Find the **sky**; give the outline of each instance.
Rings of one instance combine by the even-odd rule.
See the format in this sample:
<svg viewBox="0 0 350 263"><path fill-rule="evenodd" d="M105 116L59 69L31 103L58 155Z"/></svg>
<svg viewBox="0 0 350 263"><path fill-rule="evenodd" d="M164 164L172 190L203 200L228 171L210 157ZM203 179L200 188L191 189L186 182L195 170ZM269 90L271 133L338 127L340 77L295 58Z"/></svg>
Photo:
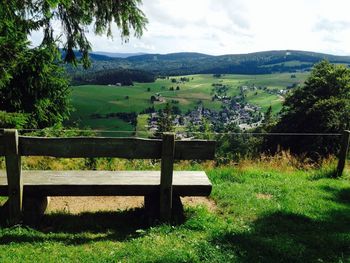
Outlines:
<svg viewBox="0 0 350 263"><path fill-rule="evenodd" d="M113 39L102 36L93 35L93 30L89 30L88 38L92 45L94 51L100 51L122 53L132 53L139 52L152 53L197 52L215 55L248 53L253 52L271 50L305 50L340 55L350 55L350 0L345 0L210 0L144 0L140 8L148 18L149 23L141 39L131 37L128 43L123 43L119 37L120 33L114 26ZM38 44L41 36L41 32L34 32L31 37L33 44Z"/></svg>

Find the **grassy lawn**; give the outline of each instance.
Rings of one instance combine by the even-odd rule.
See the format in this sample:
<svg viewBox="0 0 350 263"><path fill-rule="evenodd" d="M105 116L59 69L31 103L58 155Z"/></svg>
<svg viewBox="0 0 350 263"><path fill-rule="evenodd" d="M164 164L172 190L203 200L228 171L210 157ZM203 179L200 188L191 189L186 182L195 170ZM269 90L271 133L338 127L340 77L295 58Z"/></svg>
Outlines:
<svg viewBox="0 0 350 263"><path fill-rule="evenodd" d="M281 110L283 101L282 97L277 96L272 94L267 94L260 90L258 91L250 91L246 93L246 98L248 103L259 106L263 112L266 112L270 105L271 106L272 106L273 113L277 113Z"/></svg>
<svg viewBox="0 0 350 263"><path fill-rule="evenodd" d="M85 213L80 215L60 214L47 214L42 224L38 229L17 226L12 228L0 228L0 262L350 262L350 170L342 179L327 179L328 169L310 170L301 170L279 163L250 162L240 164L235 167L205 168L213 184L213 190L210 198L216 203L217 208L211 211L202 206L186 208L186 222L178 226L163 225L149 228L143 225L142 209L104 213ZM189 167L193 169L203 169L198 165Z"/></svg>

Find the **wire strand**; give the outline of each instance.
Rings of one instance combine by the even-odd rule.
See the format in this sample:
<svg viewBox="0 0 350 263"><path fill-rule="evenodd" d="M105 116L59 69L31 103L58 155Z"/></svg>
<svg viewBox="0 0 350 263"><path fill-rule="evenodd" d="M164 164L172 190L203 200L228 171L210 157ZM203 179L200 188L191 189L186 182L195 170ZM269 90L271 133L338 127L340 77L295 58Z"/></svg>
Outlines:
<svg viewBox="0 0 350 263"><path fill-rule="evenodd" d="M186 131L184 132L178 132L176 133L195 134L220 135L254 135L261 136L265 135L274 136L341 136L341 134L339 133L289 133L291 132L283 133L267 133L245 132L226 132L222 133L218 132L192 132ZM110 130L112 131L106 130L99 130L93 129L89 130L83 129L64 129L62 130L54 130L57 132L65 132L63 133L72 132L83 132L106 133L126 133L143 134L141 133L148 134L152 134L156 132L151 131L134 131L128 130L130 131L122 130ZM38 131L43 132L49 130L41 129L18 129L18 131L27 132L34 132ZM162 134L165 132L157 132L158 134Z"/></svg>

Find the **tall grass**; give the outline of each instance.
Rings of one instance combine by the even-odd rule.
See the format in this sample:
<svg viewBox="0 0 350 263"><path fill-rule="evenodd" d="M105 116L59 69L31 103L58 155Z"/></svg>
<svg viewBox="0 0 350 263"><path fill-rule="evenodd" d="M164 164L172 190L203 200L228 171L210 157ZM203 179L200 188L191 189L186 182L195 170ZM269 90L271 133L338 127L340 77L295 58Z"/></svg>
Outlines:
<svg viewBox="0 0 350 263"><path fill-rule="evenodd" d="M293 156L289 151L282 151L275 155L271 156L262 154L259 158L252 159L250 158L241 159L240 161L232 161L222 165L215 161L198 161L194 160L184 161L179 161L175 162L174 167L175 170L208 170L215 169L219 167L235 167L238 169L243 169L246 167L255 167L259 169L265 169L270 170L276 169L283 172L293 172L297 170L317 170L317 169L329 171L335 169L337 163L337 159L334 155L324 159L319 163L312 162L302 157ZM22 157L22 168L30 170L87 170L91 169L96 170L109 170L113 171L122 170L160 170L160 160L131 160L115 158L60 158L31 156L31 157ZM3 157L0 157L0 169L5 169L5 162Z"/></svg>

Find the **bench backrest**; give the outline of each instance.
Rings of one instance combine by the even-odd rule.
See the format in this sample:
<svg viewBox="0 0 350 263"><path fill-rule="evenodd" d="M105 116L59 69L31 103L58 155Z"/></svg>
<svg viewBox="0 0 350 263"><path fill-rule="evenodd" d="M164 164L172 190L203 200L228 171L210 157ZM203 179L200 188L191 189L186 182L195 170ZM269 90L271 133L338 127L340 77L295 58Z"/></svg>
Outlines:
<svg viewBox="0 0 350 263"><path fill-rule="evenodd" d="M8 130L0 131L0 156L6 156L6 148L11 146L7 144L12 136L18 143L18 154L21 156L46 156L66 158L107 157L111 157L131 159L162 159L162 147L164 140L156 139L126 138L81 137L67 138L48 138L36 137L18 136L15 130ZM215 141L200 140L184 141L174 141L174 160L191 160L195 159L202 160L210 160L214 158L215 150ZM170 134L165 134L165 136L174 136Z"/></svg>
<svg viewBox="0 0 350 263"><path fill-rule="evenodd" d="M163 134L162 140L154 139L126 138L77 137L75 138L47 138L19 136L17 130L11 129L5 129L0 132L0 156L5 156L9 195L9 217L12 223L18 223L21 214L23 186L21 172L21 156L46 156L68 158L103 157L112 157L132 159L161 159L160 201L160 219L164 221L169 221L171 216L173 167L174 160L190 160L192 159L205 160L213 159L215 154L215 141L196 140L194 141L175 141L175 135L171 133Z"/></svg>

